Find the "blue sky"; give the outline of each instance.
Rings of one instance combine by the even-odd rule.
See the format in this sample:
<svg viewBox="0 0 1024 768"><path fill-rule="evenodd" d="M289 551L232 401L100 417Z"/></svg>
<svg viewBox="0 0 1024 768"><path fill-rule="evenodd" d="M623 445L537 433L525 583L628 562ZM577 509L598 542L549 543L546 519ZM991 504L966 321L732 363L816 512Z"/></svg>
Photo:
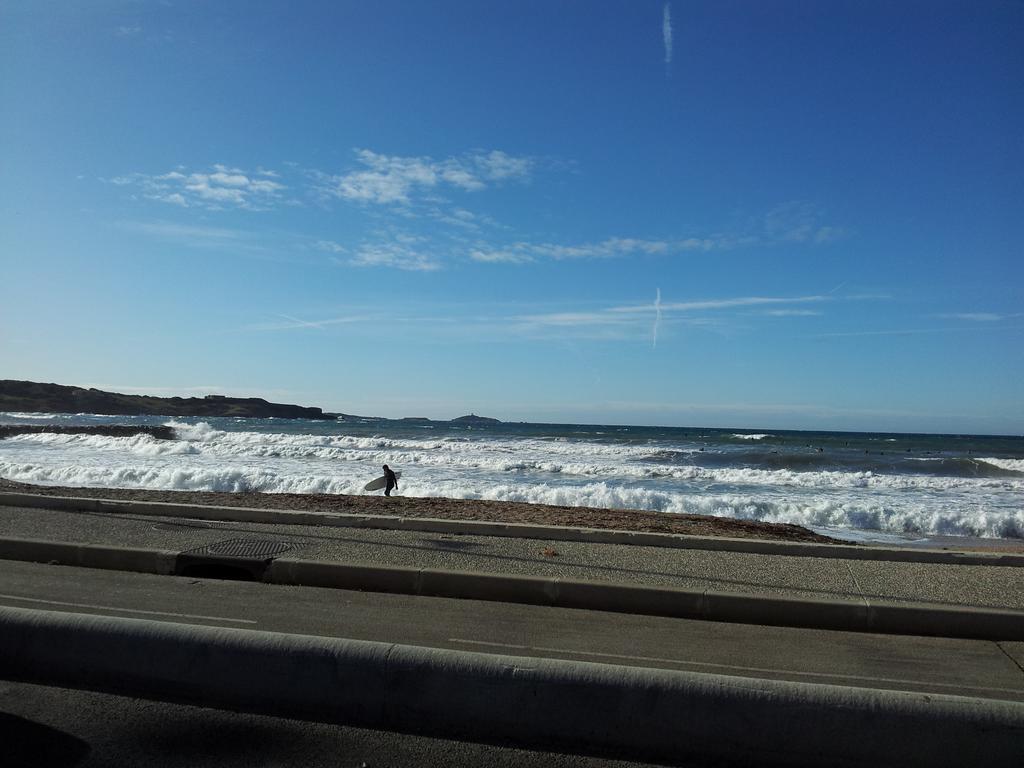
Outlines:
<svg viewBox="0 0 1024 768"><path fill-rule="evenodd" d="M449 418L473 411L507 420L1024 434L1024 269L1024 2L550 2L97 2L5 2L0 5L0 260L0 375L128 392L260 396L351 413Z"/></svg>

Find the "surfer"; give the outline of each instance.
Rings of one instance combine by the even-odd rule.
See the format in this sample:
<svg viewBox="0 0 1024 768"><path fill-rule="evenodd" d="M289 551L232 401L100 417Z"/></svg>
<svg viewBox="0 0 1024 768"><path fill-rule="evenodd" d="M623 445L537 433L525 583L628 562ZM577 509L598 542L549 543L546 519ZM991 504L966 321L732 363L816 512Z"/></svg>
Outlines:
<svg viewBox="0 0 1024 768"><path fill-rule="evenodd" d="M383 465L383 469L386 483L385 492L385 496L390 496L392 488L397 490L398 486L398 480L394 472L390 469L388 465Z"/></svg>

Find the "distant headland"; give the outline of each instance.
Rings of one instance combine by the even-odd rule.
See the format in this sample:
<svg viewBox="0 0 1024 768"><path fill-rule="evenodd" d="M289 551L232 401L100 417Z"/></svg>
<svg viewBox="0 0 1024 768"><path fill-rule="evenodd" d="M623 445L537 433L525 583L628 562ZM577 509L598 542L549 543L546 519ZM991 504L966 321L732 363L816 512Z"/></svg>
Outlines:
<svg viewBox="0 0 1024 768"><path fill-rule="evenodd" d="M479 416L471 414L446 421L435 420L425 417L403 417L400 421L414 424L447 423L472 426L476 425L497 424L502 424L500 420L494 418ZM375 417L344 417L349 418L366 419Z"/></svg>
<svg viewBox="0 0 1024 768"><path fill-rule="evenodd" d="M302 419L352 421L363 422L389 420L384 418L326 412L319 408L269 402L261 398L239 398L213 394L202 397L161 397L146 395L130 395L74 386L15 380L0 380L0 412L67 413L71 414L82 413L129 416L152 415L169 416ZM452 423L466 425L501 424L498 419L469 414L452 420ZM404 420L411 422L428 422L433 421L424 417L411 417Z"/></svg>
<svg viewBox="0 0 1024 768"><path fill-rule="evenodd" d="M145 395L130 395L56 384L11 380L0 380L0 411L55 413L83 413L132 416L143 415L267 418L334 420L337 415L323 412L321 408L272 403L260 398L236 398L219 395L209 395L202 398L160 397Z"/></svg>

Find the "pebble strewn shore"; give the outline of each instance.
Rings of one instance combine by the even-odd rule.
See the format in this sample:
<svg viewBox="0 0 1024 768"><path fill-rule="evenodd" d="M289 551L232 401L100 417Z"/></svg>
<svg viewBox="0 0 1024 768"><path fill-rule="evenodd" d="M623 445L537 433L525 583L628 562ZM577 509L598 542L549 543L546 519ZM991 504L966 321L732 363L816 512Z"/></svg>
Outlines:
<svg viewBox="0 0 1024 768"><path fill-rule="evenodd" d="M0 478L0 491L95 498L193 504L266 508L357 514L487 521L709 536L847 544L818 534L800 526L694 515L681 515L635 510L623 510L529 504L517 502L370 495L280 494L148 490L41 486L14 482Z"/></svg>

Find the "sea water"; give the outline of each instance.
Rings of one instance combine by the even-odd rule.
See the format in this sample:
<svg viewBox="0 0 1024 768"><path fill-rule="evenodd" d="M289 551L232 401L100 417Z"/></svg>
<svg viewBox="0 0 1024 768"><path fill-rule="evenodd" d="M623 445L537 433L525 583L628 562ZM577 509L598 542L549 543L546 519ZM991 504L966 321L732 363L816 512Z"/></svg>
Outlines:
<svg viewBox="0 0 1024 768"><path fill-rule="evenodd" d="M144 435L122 438L91 435L29 434L0 440L0 478L45 485L240 492L357 494L385 463L402 472L400 495L517 501L576 506L650 510L798 524L846 538L961 536L1024 539L1024 438L951 435L923 435L509 423L477 425L374 420L342 422L268 419L139 417L0 413L0 423L81 425L118 424L169 424L178 438L169 442Z"/></svg>

